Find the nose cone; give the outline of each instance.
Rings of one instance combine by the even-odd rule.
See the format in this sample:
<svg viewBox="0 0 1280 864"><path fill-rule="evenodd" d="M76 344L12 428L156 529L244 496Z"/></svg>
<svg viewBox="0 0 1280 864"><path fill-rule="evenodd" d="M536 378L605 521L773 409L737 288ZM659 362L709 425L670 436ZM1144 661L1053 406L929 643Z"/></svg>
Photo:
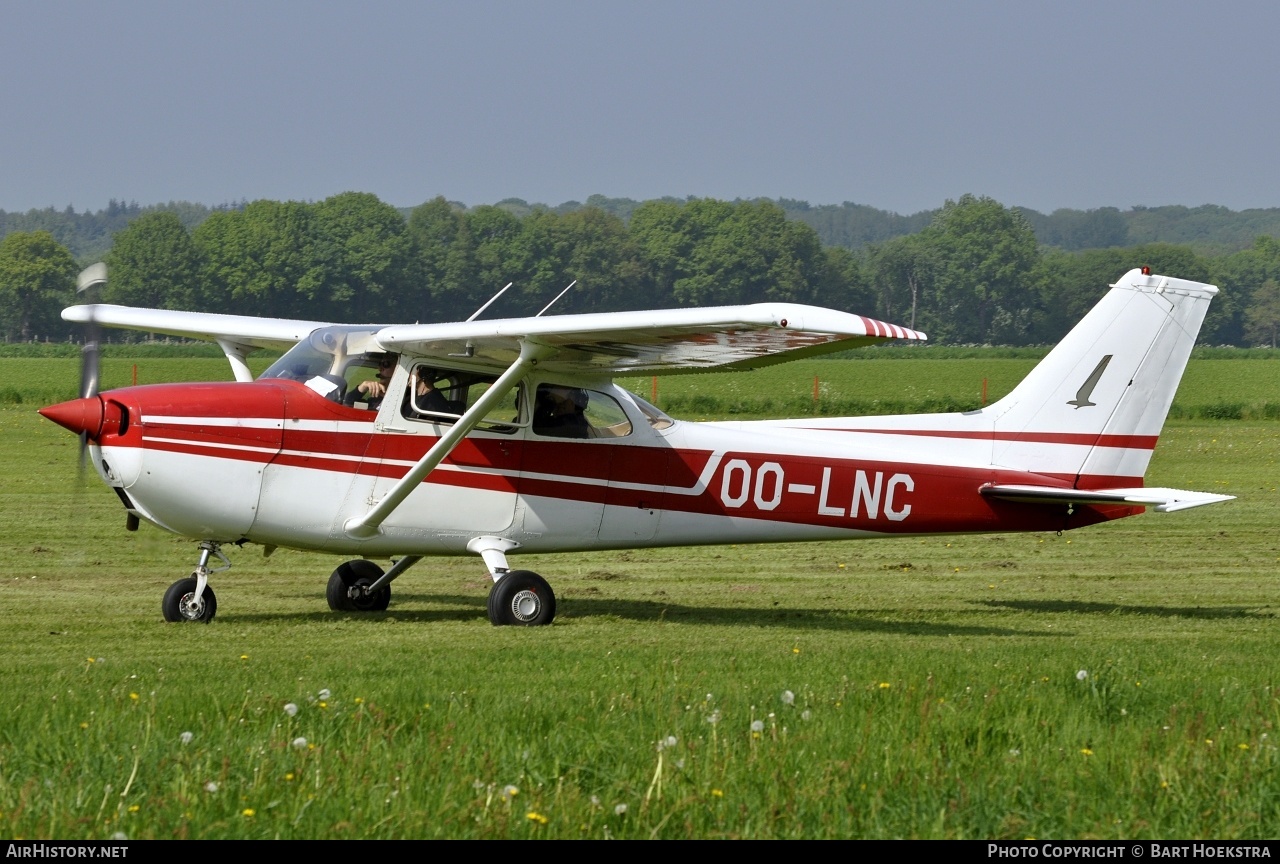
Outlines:
<svg viewBox="0 0 1280 864"><path fill-rule="evenodd" d="M104 407L102 399L96 396L67 401L38 410L41 415L76 434L84 434L92 440L101 433L104 417Z"/></svg>

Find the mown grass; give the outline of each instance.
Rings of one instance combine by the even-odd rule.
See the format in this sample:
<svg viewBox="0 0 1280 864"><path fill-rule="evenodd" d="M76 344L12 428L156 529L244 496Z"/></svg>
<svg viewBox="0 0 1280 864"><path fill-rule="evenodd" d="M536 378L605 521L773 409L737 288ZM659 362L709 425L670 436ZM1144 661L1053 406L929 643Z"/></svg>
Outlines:
<svg viewBox="0 0 1280 864"><path fill-rule="evenodd" d="M229 550L235 569L214 577L220 610L212 625L164 625L158 612L161 593L194 564L194 544L147 528L129 535L116 498L98 484L75 493L75 439L25 408L0 411L4 563L0 567L0 674L8 685L0 711L0 832L10 837L98 838L609 837L1152 837L1273 837L1280 833L1276 666L1280 424L1175 422L1160 441L1149 477L1152 483L1237 494L1236 502L1175 514L1152 514L1063 535L1013 535L579 554L517 559L550 579L561 601L551 628L492 628L485 617L486 578L477 559L425 560L395 585L387 614L335 615L324 605L323 583L340 558L282 551L265 560L256 546Z"/></svg>

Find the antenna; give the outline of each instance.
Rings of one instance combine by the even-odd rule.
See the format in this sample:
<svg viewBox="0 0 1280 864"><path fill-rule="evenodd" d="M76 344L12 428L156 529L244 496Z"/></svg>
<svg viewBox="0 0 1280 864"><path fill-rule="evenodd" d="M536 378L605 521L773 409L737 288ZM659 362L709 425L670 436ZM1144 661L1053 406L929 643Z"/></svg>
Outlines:
<svg viewBox="0 0 1280 864"><path fill-rule="evenodd" d="M468 322L475 320L481 314L507 290L512 286L513 282L510 282L505 286L468 318L465 320Z"/></svg>
<svg viewBox="0 0 1280 864"><path fill-rule="evenodd" d="M578 280L575 279L564 289L549 303L539 312L533 317L539 317L549 309L575 285Z"/></svg>

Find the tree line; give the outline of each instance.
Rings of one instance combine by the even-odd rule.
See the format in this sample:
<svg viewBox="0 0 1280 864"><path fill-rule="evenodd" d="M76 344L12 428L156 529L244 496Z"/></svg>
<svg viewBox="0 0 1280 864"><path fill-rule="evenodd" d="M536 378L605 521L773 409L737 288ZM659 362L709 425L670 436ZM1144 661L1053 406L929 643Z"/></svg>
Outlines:
<svg viewBox="0 0 1280 864"><path fill-rule="evenodd" d="M1209 344L1274 345L1280 325L1280 241L1263 235L1241 250L1217 253L1166 243L1072 251L1045 245L1025 211L969 194L943 206L911 231L851 248L824 242L817 229L770 200L663 199L641 202L612 199L553 209L504 203L467 208L439 197L406 213L366 193L348 192L313 203L262 200L194 215L172 206L135 214L114 235L107 255L110 278L100 300L130 305L345 322L427 322L465 319L508 282L515 284L485 317L532 316L572 280L577 284L548 314L784 301L808 303L857 312L926 331L937 344L1045 344L1058 340L1119 275L1134 267L1217 284L1224 290L1212 306L1200 341ZM11 231L0 242L0 323L7 341L76 338L58 315L74 298L75 258L49 231ZM1093 210L1071 230L1101 240L1117 229L1111 214Z"/></svg>

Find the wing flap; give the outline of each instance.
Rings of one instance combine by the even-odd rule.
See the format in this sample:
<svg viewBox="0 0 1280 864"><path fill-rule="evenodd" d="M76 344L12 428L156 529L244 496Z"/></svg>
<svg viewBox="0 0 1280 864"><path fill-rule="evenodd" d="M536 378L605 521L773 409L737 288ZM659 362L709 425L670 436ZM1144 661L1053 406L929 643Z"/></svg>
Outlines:
<svg viewBox="0 0 1280 864"><path fill-rule="evenodd" d="M1234 499L1234 496L1158 487L1123 488L1099 490L1086 490L1034 485L1009 485L987 484L978 489L985 496L1028 503L1075 504L1118 504L1153 507L1157 512L1172 512Z"/></svg>

